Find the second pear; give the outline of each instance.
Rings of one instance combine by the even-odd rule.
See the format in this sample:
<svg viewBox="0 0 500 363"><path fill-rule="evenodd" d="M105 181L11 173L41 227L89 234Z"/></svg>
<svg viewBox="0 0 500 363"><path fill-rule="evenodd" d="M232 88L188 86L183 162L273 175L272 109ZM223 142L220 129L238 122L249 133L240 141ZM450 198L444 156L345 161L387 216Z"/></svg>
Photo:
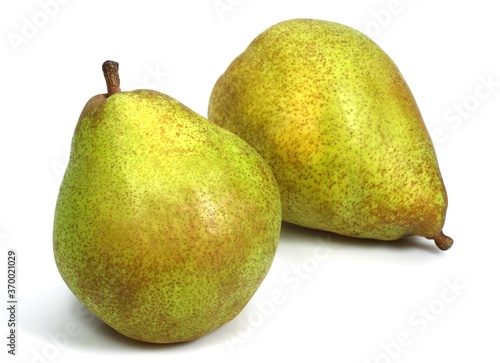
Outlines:
<svg viewBox="0 0 500 363"><path fill-rule="evenodd" d="M332 22L309 19L295 19L282 22L264 31L230 65L214 86L209 103L208 118L242 137L266 159L274 171L281 191L284 220L302 226L329 231L349 236L392 241L411 234L434 239L441 250L449 249L454 241L442 233L447 207L447 196L432 143L414 98L401 73L386 53L365 35L349 27Z"/></svg>

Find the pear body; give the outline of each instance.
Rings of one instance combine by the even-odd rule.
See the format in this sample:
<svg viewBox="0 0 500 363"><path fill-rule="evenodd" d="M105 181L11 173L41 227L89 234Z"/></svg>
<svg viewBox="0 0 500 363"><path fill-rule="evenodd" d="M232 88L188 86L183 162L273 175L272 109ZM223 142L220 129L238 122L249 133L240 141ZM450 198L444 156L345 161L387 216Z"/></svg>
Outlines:
<svg viewBox="0 0 500 363"><path fill-rule="evenodd" d="M53 233L55 261L62 277L75 296L92 312L117 331L133 339L155 343L172 343L192 340L201 337L235 317L248 302L268 272L276 250L281 224L281 210L278 187L270 168L255 150L237 136L215 125L169 96L151 90L137 90L93 97L86 105L79 119L72 141L70 160L61 185L56 207Z"/></svg>
<svg viewBox="0 0 500 363"><path fill-rule="evenodd" d="M215 84L209 102L208 119L240 136L256 149L272 167L280 188L284 220L302 226L329 231L349 236L391 241L410 234L433 238L446 250L452 241L442 234L447 206L447 196L432 143L412 93L395 64L383 50L363 34L345 25L314 19L292 19L277 24L262 32L229 66Z"/></svg>

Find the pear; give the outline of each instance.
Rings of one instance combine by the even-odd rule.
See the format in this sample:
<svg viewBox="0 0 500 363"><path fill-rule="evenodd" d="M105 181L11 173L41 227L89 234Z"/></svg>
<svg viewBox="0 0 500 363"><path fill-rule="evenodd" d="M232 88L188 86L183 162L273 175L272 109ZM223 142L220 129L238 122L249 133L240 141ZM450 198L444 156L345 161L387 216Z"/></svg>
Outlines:
<svg viewBox="0 0 500 363"><path fill-rule="evenodd" d="M262 32L229 66L216 82L209 100L208 119L239 135L257 150L271 166L280 187L284 220L301 226L328 231L348 236L381 240L396 240L408 235L418 235L434 240L440 249L445 250L451 247L453 240L442 233L447 207L447 196L433 145L414 98L402 75L390 57L368 37L350 27L329 21L313 19L292 19L277 24Z"/></svg>
<svg viewBox="0 0 500 363"><path fill-rule="evenodd" d="M271 169L258 153L239 137L219 127L167 95L151 90L120 91L117 62L107 61L103 66L109 93L92 97L84 107L73 135L70 158L60 189L55 210L53 237L53 250L57 267L66 284L82 304L111 327L129 338L152 343L173 343L193 340L205 335L234 318L248 302L266 276L275 255L281 224L281 210L279 190Z"/></svg>

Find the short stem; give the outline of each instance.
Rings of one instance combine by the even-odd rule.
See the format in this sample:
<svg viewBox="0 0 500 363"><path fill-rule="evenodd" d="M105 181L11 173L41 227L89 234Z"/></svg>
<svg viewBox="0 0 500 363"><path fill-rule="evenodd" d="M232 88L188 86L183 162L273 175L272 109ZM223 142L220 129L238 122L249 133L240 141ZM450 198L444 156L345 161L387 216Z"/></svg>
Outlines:
<svg viewBox="0 0 500 363"><path fill-rule="evenodd" d="M107 97L117 93L121 92L120 85L120 80L118 70L120 65L116 62L108 60L103 63L102 68L106 82L107 86Z"/></svg>
<svg viewBox="0 0 500 363"><path fill-rule="evenodd" d="M439 234L433 237L433 238L438 248L444 251L449 249L453 244L453 239L443 234L442 230Z"/></svg>

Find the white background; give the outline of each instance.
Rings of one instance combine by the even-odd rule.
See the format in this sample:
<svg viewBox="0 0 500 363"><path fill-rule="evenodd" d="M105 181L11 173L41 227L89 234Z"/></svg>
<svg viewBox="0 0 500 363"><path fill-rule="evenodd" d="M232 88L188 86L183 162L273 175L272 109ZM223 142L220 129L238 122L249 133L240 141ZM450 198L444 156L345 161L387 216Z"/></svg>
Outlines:
<svg viewBox="0 0 500 363"><path fill-rule="evenodd" d="M265 361L365 362L499 362L500 298L498 292L499 261L498 212L500 105L500 22L493 0L457 1L405 0L273 1L256 0L138 1L27 0L0 4L0 103L0 215L1 271L6 272L7 249L16 248L18 255L18 354L13 361L43 363L105 361L126 362ZM284 225L275 261L265 281L242 313L234 320L205 337L191 343L161 346L139 343L120 336L82 308L60 278L53 259L51 234L55 202L68 155L73 130L83 105L94 94L106 92L100 66L108 58L119 62L123 89L152 88L168 94L205 116L212 85L228 65L260 32L279 21L299 17L319 18L344 23L368 34L395 60L413 91L434 141L450 200L445 230L456 242L450 251L440 252L432 242L419 237L381 243L360 240ZM1 361L8 357L5 337L1 339ZM0 274L0 287L6 290L6 273ZM7 316L2 314L2 337L7 328ZM0 295L7 302L6 291Z"/></svg>

